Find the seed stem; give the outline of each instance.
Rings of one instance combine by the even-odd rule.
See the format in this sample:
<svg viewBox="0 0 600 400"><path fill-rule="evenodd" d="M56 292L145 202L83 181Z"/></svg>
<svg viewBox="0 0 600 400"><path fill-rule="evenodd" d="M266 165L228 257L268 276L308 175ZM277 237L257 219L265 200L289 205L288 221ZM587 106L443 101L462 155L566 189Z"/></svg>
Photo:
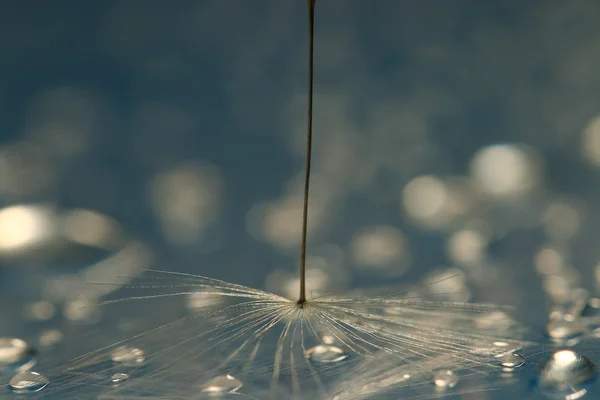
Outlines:
<svg viewBox="0 0 600 400"><path fill-rule="evenodd" d="M308 213L309 191L311 164L312 140L312 128L313 90L313 60L314 26L314 14L315 0L308 0L309 40L308 67L308 111L307 134L305 179L303 209L302 234L300 262L300 295L297 303L302 306L306 301L306 289L305 285L306 279L306 255L307 233Z"/></svg>

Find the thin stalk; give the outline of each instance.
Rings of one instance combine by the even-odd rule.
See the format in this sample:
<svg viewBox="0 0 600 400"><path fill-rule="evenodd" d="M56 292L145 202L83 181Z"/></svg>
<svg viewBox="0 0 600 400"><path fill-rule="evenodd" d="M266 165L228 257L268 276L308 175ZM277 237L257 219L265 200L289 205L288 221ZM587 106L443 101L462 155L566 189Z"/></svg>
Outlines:
<svg viewBox="0 0 600 400"><path fill-rule="evenodd" d="M315 0L308 0L309 28L309 43L308 66L308 113L307 134L306 163L304 193L302 231L302 236L300 262L300 295L297 303L302 306L306 301L306 289L305 285L306 277L306 255L307 233L308 213L309 191L311 164L312 140L312 128L313 90L313 60L314 26L314 14Z"/></svg>

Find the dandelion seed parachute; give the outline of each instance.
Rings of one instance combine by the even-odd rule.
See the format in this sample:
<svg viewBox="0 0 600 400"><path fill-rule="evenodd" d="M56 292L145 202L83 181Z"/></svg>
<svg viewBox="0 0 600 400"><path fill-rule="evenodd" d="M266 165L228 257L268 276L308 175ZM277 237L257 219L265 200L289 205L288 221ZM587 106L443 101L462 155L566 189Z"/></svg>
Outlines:
<svg viewBox="0 0 600 400"><path fill-rule="evenodd" d="M305 399L362 399L377 393L431 384L434 372L441 368L481 375L501 365L496 357L522 347L521 329L515 325L500 333L478 328L472 323L481 315L498 309L489 305L445 303L404 295L366 297L363 293L323 296L311 299L302 304L267 292L202 276L160 271L147 271L144 277L130 287L137 295L105 302L112 304L153 299L159 304L170 298L201 292L229 300L224 304L186 315L75 359L69 364L53 371L51 390L87 398L86 394L96 391L101 399L139 398L152 399L205 398L213 395L204 389L214 377L231 375L244 384L229 395L263 399L276 398ZM124 347L143 349L148 364L126 368L112 360L111 354ZM323 337L345 355L336 362L326 362L306 356L314 346L324 345ZM130 379L115 386L109 377L120 372L129 373ZM396 374L409 375L407 379L395 379Z"/></svg>
<svg viewBox="0 0 600 400"><path fill-rule="evenodd" d="M307 299L305 284L306 241L312 133L312 109L314 0L309 0L309 51L308 124L300 273L300 293L296 301L263 291L207 277L166 271L147 271L144 277L129 287L138 291L135 295L104 303L154 299L164 305L168 299L201 292L214 298L227 299L227 303L179 317L109 345L86 353L52 372L52 391L73 399L204 399L219 395L257 399L324 399L351 400L369 398L397 390L418 388L431 380L437 370L465 371L467 375L485 374L489 369L500 366L495 357L524 346L519 328L514 326L501 332L489 332L474 325L475 316L497 309L492 306L430 301L405 294L386 296L351 293ZM129 379L115 382L116 374L127 374Z"/></svg>

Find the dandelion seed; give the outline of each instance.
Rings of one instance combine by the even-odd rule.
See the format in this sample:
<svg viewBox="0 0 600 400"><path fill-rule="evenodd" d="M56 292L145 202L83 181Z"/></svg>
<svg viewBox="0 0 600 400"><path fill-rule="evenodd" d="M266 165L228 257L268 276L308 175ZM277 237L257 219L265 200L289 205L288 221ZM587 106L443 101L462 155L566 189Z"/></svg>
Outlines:
<svg viewBox="0 0 600 400"><path fill-rule="evenodd" d="M498 334L478 327L477 317L498 308L489 305L428 301L405 292L389 296L366 296L364 292L322 296L299 303L267 292L202 276L164 271L146 271L142 278L129 288L147 294L106 301L110 304L188 295L199 290L231 301L189 315L76 359L64 373L73 377L57 389L76 386L103 385L103 376L115 374L122 363L104 364L104 360L114 360L115 354L129 359L133 349L143 349L154 367L137 379L124 382L117 388L106 389L115 398L131 392L167 397L177 395L182 387L206 386L217 376L234 376L242 382L249 395L256 396L255 390L268 388L269 394L262 398L273 398L277 392L291 399L327 399L336 394L336 382L345 375L359 376L361 361L373 363L357 382L378 392L394 389L424 385L441 369L477 371L481 374L501 366L495 357L522 348L526 343L520 340L521 330L517 325ZM385 312L390 306L395 310L393 316ZM166 382L179 382L176 388ZM396 367L394 376L386 375Z"/></svg>
<svg viewBox="0 0 600 400"><path fill-rule="evenodd" d="M106 301L102 304L120 304L126 301L164 300L179 296L186 298L195 293L222 300L190 310L190 314L76 358L70 364L53 372L54 390L72 393L74 387L98 391L97 397L104 399L142 398L153 399L186 399L214 393L264 399L360 399L398 389L431 386L432 379L439 370L451 371L462 379L500 367L496 357L523 347L520 328L512 323L499 333L477 327L478 316L500 311L496 306L426 300L407 291L385 296L358 292L306 298L306 248L312 137L312 107L314 0L309 0L309 65L307 146L298 297L293 300L268 292L204 276L150 269L128 289L137 291L135 295ZM110 379L123 365L125 360L139 376L116 385L109 385ZM445 276L430 287L430 298L444 298L450 276ZM447 387L452 388L458 381L456 376L446 373ZM139 368L146 358L151 360L152 369ZM343 376L352 376L349 383Z"/></svg>

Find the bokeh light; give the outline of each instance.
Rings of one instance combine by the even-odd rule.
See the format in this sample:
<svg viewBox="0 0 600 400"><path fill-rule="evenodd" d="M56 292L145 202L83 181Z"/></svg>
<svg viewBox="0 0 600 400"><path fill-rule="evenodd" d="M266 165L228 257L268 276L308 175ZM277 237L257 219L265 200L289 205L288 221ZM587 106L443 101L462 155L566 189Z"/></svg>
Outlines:
<svg viewBox="0 0 600 400"><path fill-rule="evenodd" d="M395 275L400 275L404 273L409 265L410 255L408 254L409 248L403 235L399 230L391 226L375 226L362 228L353 238L351 244L351 250L354 262L357 267L363 269L367 269L371 272Z"/></svg>
<svg viewBox="0 0 600 400"><path fill-rule="evenodd" d="M217 221L219 216L223 182L218 168L211 164L195 162L190 162L178 166L155 176L149 186L151 204L160 223L165 238L174 245L186 245L198 243L202 238L206 230Z"/></svg>
<svg viewBox="0 0 600 400"><path fill-rule="evenodd" d="M596 166L600 166L600 116L596 116L588 123L583 132L581 144L581 149L583 157L588 161Z"/></svg>
<svg viewBox="0 0 600 400"><path fill-rule="evenodd" d="M447 249L450 258L457 264L473 264L483 262L486 256L487 240L484 234L476 230L469 229L457 231L452 233L448 240Z"/></svg>
<svg viewBox="0 0 600 400"><path fill-rule="evenodd" d="M5 208L0 211L0 252L6 254L30 251L47 243L47 241L52 239L56 229L53 217L53 211L49 208L44 206L26 205L18 205Z"/></svg>
<svg viewBox="0 0 600 400"><path fill-rule="evenodd" d="M519 145L504 144L490 146L480 149L473 157L470 168L471 175L482 191L491 196L502 198L508 198L526 194L538 186L540 177L540 167L538 159L533 150Z"/></svg>

